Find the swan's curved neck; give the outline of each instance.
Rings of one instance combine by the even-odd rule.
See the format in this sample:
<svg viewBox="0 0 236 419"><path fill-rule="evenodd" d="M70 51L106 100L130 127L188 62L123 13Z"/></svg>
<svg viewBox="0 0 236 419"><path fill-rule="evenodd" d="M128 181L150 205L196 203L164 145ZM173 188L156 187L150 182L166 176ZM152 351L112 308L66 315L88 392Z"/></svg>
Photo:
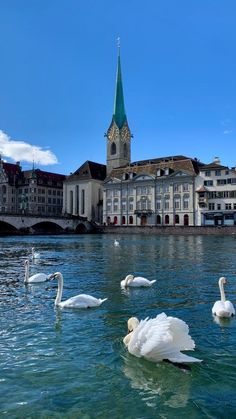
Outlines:
<svg viewBox="0 0 236 419"><path fill-rule="evenodd" d="M225 295L223 282L221 281L220 280L219 285L221 297L221 301L224 302L226 301Z"/></svg>
<svg viewBox="0 0 236 419"><path fill-rule="evenodd" d="M59 305L61 301L63 288L63 276L60 274L58 277L58 286L57 295L55 301L55 306Z"/></svg>
<svg viewBox="0 0 236 419"><path fill-rule="evenodd" d="M133 281L133 277L129 275L127 275L125 279L125 286L129 286L127 285L129 284Z"/></svg>
<svg viewBox="0 0 236 419"><path fill-rule="evenodd" d="M27 262L25 265L25 273L24 282L28 282L29 276L29 265Z"/></svg>

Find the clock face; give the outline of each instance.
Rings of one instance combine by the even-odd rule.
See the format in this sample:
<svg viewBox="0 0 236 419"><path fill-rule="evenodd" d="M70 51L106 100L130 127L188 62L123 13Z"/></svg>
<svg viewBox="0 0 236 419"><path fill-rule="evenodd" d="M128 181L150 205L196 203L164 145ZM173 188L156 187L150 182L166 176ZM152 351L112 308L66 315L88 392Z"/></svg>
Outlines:
<svg viewBox="0 0 236 419"><path fill-rule="evenodd" d="M130 131L128 127L126 126L125 125L122 129L121 133L123 138L126 139L130 139Z"/></svg>

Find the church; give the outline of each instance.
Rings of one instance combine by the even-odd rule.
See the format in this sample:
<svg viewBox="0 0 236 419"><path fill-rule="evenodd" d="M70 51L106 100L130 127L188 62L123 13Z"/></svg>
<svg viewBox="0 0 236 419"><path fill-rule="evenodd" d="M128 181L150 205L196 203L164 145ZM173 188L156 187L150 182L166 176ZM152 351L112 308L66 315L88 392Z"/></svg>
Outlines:
<svg viewBox="0 0 236 419"><path fill-rule="evenodd" d="M147 160L131 162L131 146L132 136L125 109L120 54L120 48L118 48L118 55L114 106L112 119L105 135L106 139L106 166L95 162L87 161L75 172L66 178L63 189L63 214L86 217L90 221L106 225L129 226L190 226L213 225L236 225L236 169L220 165L219 159L215 158L213 162L207 165L194 158L187 157L183 155L165 156Z"/></svg>

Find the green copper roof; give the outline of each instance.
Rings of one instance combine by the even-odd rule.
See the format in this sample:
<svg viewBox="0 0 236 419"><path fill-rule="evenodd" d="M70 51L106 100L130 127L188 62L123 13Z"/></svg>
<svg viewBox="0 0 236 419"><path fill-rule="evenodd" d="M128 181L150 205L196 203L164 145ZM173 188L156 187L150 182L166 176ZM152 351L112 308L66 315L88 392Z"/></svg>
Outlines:
<svg viewBox="0 0 236 419"><path fill-rule="evenodd" d="M126 121L125 107L124 104L123 88L122 81L121 68L120 57L120 53L118 53L118 62L116 80L116 89L115 96L114 109L113 118L119 128L121 128Z"/></svg>

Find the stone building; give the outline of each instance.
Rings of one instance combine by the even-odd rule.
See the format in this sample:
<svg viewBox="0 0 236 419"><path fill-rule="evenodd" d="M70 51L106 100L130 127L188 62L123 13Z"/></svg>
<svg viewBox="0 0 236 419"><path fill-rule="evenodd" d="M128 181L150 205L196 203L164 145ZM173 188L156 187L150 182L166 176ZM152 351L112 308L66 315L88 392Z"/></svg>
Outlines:
<svg viewBox="0 0 236 419"><path fill-rule="evenodd" d="M106 176L106 167L105 165L89 161L87 161L80 167L74 173L67 177L64 183L64 189L63 214L67 214L82 217L86 217L88 221L92 221L100 223L102 222L102 200L103 182Z"/></svg>
<svg viewBox="0 0 236 419"><path fill-rule="evenodd" d="M106 133L107 143L107 176L104 182L103 201L103 222L107 224L124 225L196 225L196 206L195 181L201 165L197 160L182 156L173 156L140 161L131 163L131 140L132 136L129 127L125 110L121 72L120 51L118 57L114 110L111 123Z"/></svg>
<svg viewBox="0 0 236 419"><path fill-rule="evenodd" d="M200 163L193 159L183 156L171 156L157 159L140 161L132 163L125 167L113 169L104 182L104 195L103 220L106 224L129 225L197 225L195 199L196 179L199 172Z"/></svg>
<svg viewBox="0 0 236 419"><path fill-rule="evenodd" d="M63 197L63 183L65 176L61 174L52 173L36 169L22 171L19 161L15 164L4 162L0 157L0 213L20 214L19 213L31 215L54 216L61 215L62 211Z"/></svg>

